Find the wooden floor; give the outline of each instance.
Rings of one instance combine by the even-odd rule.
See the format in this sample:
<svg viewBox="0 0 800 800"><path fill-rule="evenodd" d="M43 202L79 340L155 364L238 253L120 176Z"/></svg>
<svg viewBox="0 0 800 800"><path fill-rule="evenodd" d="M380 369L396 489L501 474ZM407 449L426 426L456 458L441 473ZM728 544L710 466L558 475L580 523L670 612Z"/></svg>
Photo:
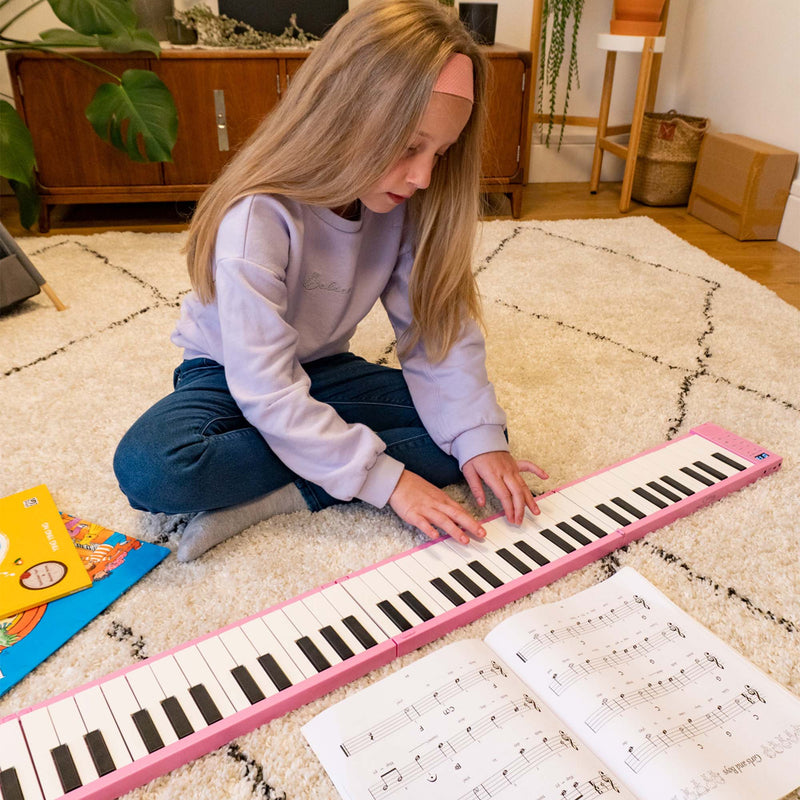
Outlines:
<svg viewBox="0 0 800 800"><path fill-rule="evenodd" d="M627 215L618 212L619 184L601 184L598 194L590 194L587 183L541 183L527 185L524 195L521 217L526 220L545 219L614 218L631 215L647 215L680 237L774 291L787 302L800 310L800 252L775 241L755 242L740 242L689 215L685 207L647 207L634 202ZM143 232L169 232L185 230L192 208L190 203L153 203L141 204L58 206L51 214L51 232L46 235L96 233L108 230L133 230ZM0 196L0 220L14 237L33 235L20 227L14 198ZM510 205L505 197L492 194L488 210L489 218L510 218Z"/></svg>

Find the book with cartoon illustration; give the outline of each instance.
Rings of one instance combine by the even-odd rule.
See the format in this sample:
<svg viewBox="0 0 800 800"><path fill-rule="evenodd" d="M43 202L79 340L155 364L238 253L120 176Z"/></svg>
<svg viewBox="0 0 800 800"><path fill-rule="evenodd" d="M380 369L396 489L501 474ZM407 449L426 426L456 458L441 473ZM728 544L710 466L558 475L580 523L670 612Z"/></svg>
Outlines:
<svg viewBox="0 0 800 800"><path fill-rule="evenodd" d="M168 548L132 538L102 526L61 512L59 516L62 527L66 530L72 553L77 556L84 574L91 584L88 588L52 601L9 614L0 614L0 697L99 614L168 555Z"/></svg>
<svg viewBox="0 0 800 800"><path fill-rule="evenodd" d="M776 800L800 785L800 700L688 615L632 568L625 567L612 577L565 600L518 612L500 623L482 640L464 639L445 646L321 712L303 727L303 733L343 798L350 800L435 800L445 797L455 800L586 800L604 795L629 800Z"/></svg>
<svg viewBox="0 0 800 800"><path fill-rule="evenodd" d="M0 620L80 590L88 588L92 582L79 555L76 551L47 487L43 484L0 499Z"/></svg>

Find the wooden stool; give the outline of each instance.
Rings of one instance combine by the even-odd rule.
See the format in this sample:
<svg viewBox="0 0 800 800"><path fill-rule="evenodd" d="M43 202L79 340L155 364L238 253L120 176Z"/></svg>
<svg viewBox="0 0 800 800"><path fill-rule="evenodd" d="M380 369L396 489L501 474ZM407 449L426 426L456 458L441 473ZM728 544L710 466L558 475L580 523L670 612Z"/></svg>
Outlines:
<svg viewBox="0 0 800 800"><path fill-rule="evenodd" d="M604 79L597 125L597 131L589 190L595 194L599 186L604 150L623 159L625 164L619 207L621 212L629 211L639 143L645 111L652 111L654 107L662 55L666 40L664 36L637 36L605 34L598 34L598 48L607 51ZM609 129L608 122L617 52L641 52L641 59L631 125L613 127L614 134L630 131L628 144L624 145L611 141L608 137Z"/></svg>

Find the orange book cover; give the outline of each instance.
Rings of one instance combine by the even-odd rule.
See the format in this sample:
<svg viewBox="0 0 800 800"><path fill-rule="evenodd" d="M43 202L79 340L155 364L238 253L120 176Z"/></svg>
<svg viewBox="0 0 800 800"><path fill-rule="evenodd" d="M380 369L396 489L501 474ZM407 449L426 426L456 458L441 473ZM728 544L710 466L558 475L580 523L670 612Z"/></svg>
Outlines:
<svg viewBox="0 0 800 800"><path fill-rule="evenodd" d="M0 499L0 619L89 587L92 580L79 555L46 486L42 485Z"/></svg>

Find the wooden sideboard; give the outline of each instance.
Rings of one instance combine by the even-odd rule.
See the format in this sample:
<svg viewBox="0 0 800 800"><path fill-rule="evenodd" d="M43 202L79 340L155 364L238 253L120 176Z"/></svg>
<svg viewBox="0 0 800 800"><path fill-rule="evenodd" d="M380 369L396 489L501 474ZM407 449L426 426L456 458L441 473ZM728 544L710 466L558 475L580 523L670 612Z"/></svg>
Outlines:
<svg viewBox="0 0 800 800"><path fill-rule="evenodd" d="M102 73L68 57L31 51L6 52L17 109L31 130L37 161L37 178L42 207L39 225L41 232L49 230L50 208L58 204L187 201L198 199L239 145L249 136L265 113L278 103L294 72L303 64L308 52L300 50L175 49L164 49L159 59L145 53L119 55L97 50L72 51L77 55L118 75L128 68L153 69L171 90L178 109L179 129L171 163L136 163L97 137L83 113L98 85L106 80ZM531 88L531 53L500 45L484 48L490 60L489 127L484 147L483 191L509 195L514 217L519 216L526 177L529 146L528 112Z"/></svg>

